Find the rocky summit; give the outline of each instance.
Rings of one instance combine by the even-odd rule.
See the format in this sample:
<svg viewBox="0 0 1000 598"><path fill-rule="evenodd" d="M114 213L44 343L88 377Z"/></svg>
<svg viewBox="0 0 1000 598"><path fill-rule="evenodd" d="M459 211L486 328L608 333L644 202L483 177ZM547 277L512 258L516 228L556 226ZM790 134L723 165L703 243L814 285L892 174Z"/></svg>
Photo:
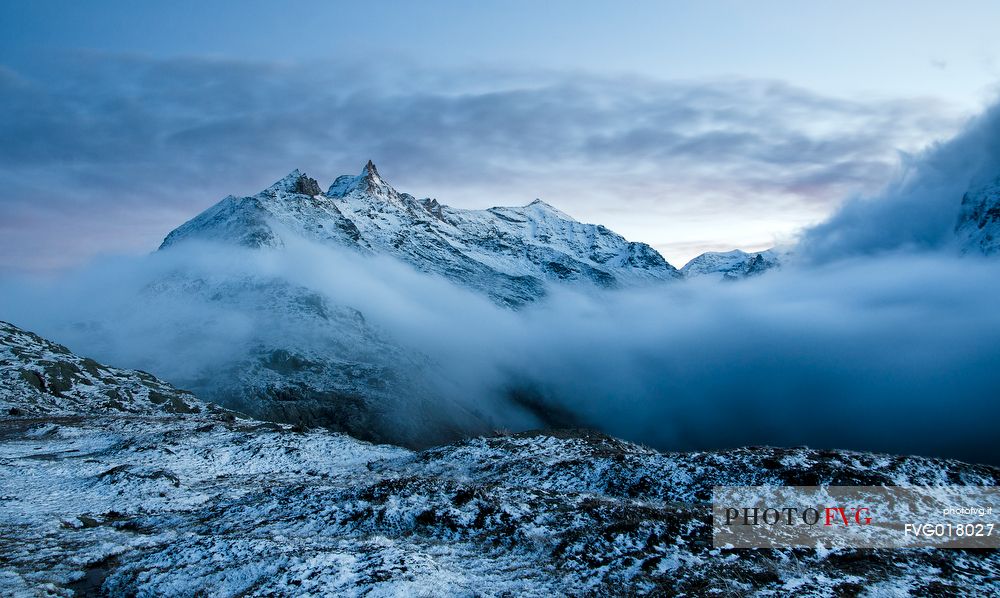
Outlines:
<svg viewBox="0 0 1000 598"><path fill-rule="evenodd" d="M463 286L477 290L503 306L519 307L543 297L551 284L615 288L681 278L681 274L648 245L629 241L603 226L581 223L539 199L519 207L495 207L484 210L457 209L395 190L381 175L370 160L358 176L344 175L337 178L323 195L314 180L296 170L262 192L246 197L229 196L169 234L160 247L163 251L191 239L216 241L251 247L281 247L290 235L361 252L395 257L423 272L437 273Z"/></svg>

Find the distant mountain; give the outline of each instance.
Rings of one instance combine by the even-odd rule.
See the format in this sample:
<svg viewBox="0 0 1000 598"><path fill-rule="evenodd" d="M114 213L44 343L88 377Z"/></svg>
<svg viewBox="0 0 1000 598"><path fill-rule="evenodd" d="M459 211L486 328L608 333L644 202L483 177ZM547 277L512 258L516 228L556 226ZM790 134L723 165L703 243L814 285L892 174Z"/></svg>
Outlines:
<svg viewBox="0 0 1000 598"><path fill-rule="evenodd" d="M962 198L960 213L956 227L956 232L962 253L980 252L986 255L992 255L1000 252L1000 177L987 184L971 189Z"/></svg>
<svg viewBox="0 0 1000 598"><path fill-rule="evenodd" d="M336 433L261 422L223 411L144 373L102 365L4 322L0 326L0 489L0 582L4 596L299 596L303 595L368 596L471 595L491 596L636 595L701 595L716 587L719 595L855 595L867 588L877 595L983 595L998 594L1000 558L996 550L733 549L712 546L713 486L858 485L998 485L1000 469L946 460L828 450L760 447L691 453L663 453L587 430L554 430L475 438L421 452L370 444Z"/></svg>
<svg viewBox="0 0 1000 598"><path fill-rule="evenodd" d="M422 271L439 274L485 294L501 305L518 307L544 296L547 284L578 285L612 288L681 278L681 274L647 244L628 241L601 225L583 224L539 199L520 207L496 207L484 210L457 209L397 191L382 178L370 160L358 176L339 176L324 195L316 181L296 170L259 194L246 197L228 197L170 233L160 247L166 249L190 239L221 241L252 247L281 247L287 234L363 252L394 256Z"/></svg>
<svg viewBox="0 0 1000 598"><path fill-rule="evenodd" d="M734 250L726 252L706 252L690 260L680 271L688 278L703 277L710 277L722 280L737 280L759 275L768 270L780 267L781 263L780 255L775 249L760 252L750 253L739 250Z"/></svg>

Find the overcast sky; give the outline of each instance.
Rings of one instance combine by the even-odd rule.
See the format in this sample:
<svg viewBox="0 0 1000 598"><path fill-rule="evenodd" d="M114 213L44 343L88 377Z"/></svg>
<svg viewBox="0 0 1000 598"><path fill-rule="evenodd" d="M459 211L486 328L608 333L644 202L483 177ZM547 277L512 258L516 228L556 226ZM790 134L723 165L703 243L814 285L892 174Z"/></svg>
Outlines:
<svg viewBox="0 0 1000 598"><path fill-rule="evenodd" d="M153 249L167 232L227 194L252 194L298 167L327 185L339 174L358 172L369 157L398 189L460 207L525 204L538 196L581 220L604 224L631 239L652 243L677 267L704 249L761 248L789 239L800 227L820 221L849 196L874 193L890 180L900 160L951 134L996 97L1000 80L1000 2L836 2L597 3L335 2L174 2L159 4L128 2L5 2L0 16L0 270L43 271L73 265L100 253L142 253Z"/></svg>

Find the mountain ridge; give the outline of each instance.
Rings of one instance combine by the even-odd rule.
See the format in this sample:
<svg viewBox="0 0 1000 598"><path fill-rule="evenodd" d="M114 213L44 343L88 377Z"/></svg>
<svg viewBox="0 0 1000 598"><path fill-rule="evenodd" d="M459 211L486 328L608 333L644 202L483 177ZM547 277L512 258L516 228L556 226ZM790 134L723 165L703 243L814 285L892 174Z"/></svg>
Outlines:
<svg viewBox="0 0 1000 598"><path fill-rule="evenodd" d="M482 210L453 208L430 198L419 199L398 191L383 179L370 160L358 175L340 175L325 193L317 193L318 183L297 169L259 193L243 197L229 196L170 232L159 247L162 251L189 239L222 241L253 248L280 247L284 244L282 227L308 239L367 253L391 254L421 271L438 274L484 293L500 305L517 308L544 297L550 284L564 284L616 288L680 279L683 275L648 244L629 241L603 226L581 223L539 198L523 206L498 206Z"/></svg>

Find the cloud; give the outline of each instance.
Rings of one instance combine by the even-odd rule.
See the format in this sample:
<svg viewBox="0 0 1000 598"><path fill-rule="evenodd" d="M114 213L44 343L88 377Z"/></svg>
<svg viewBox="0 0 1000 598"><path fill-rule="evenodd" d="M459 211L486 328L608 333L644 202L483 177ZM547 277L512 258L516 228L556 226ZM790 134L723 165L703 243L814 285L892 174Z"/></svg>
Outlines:
<svg viewBox="0 0 1000 598"><path fill-rule="evenodd" d="M333 248L291 243L282 251L243 251L210 246L190 246L139 258L105 259L71 276L43 284L10 277L0 285L0 315L113 365L145 368L183 387L205 388L206 380L218 379L257 345L286 346L304 353L320 350L347 364L394 362L412 391L397 396L382 425L405 425L407 442L438 441L441 421L473 434L492 428L522 429L541 425L540 412L667 450L705 450L757 444L792 445L921 454L1000 464L994 437L1000 391L1000 314L993 303L1000 290L1000 262L935 254L896 254L784 270L736 284L690 281L646 289L592 294L555 290L544 302L514 313L443 279L418 273L393 260L366 258ZM274 303L274 282L308 290L328 305L360 308L372 336L363 342L340 321L327 325ZM510 392L530 398L537 408L527 413ZM475 412L486 419L465 419L460 414Z"/></svg>
<svg viewBox="0 0 1000 598"><path fill-rule="evenodd" d="M962 195L971 188L995 180L1000 174L1000 105L996 105L970 121L958 135L906 160L893 180L878 194L854 197L826 221L804 232L800 245L802 255L816 261L827 261L865 255L908 250L935 251L948 248L956 239L954 232L958 219Z"/></svg>
<svg viewBox="0 0 1000 598"><path fill-rule="evenodd" d="M137 251L153 247L167 231L228 193L253 193L297 166L326 181L373 158L400 188L468 207L527 202L538 195L583 218L615 225L616 209L642 213L659 227L629 229L659 246L692 240L676 236L713 217L733 225L748 218L808 220L828 211L845 193L882 186L900 147L915 150L956 122L948 107L928 99L855 101L827 97L775 81L667 81L550 71L426 70L403 64L266 64L200 59L161 60L92 54L45 64L31 72L0 71L0 209L4 214L0 242L1 268L31 270L75 262L98 251ZM645 238L663 228L675 238Z"/></svg>
<svg viewBox="0 0 1000 598"><path fill-rule="evenodd" d="M800 269L787 269L739 284L685 284L648 292L628 292L598 299L557 300L525 315L538 332L511 369L536 380L549 400L569 406L587 422L613 434L669 450L705 450L747 445L803 445L953 457L975 462L1000 462L988 421L998 416L996 367L1000 366L1000 318L990 306L1000 271L1000 264L982 259L899 254Z"/></svg>

